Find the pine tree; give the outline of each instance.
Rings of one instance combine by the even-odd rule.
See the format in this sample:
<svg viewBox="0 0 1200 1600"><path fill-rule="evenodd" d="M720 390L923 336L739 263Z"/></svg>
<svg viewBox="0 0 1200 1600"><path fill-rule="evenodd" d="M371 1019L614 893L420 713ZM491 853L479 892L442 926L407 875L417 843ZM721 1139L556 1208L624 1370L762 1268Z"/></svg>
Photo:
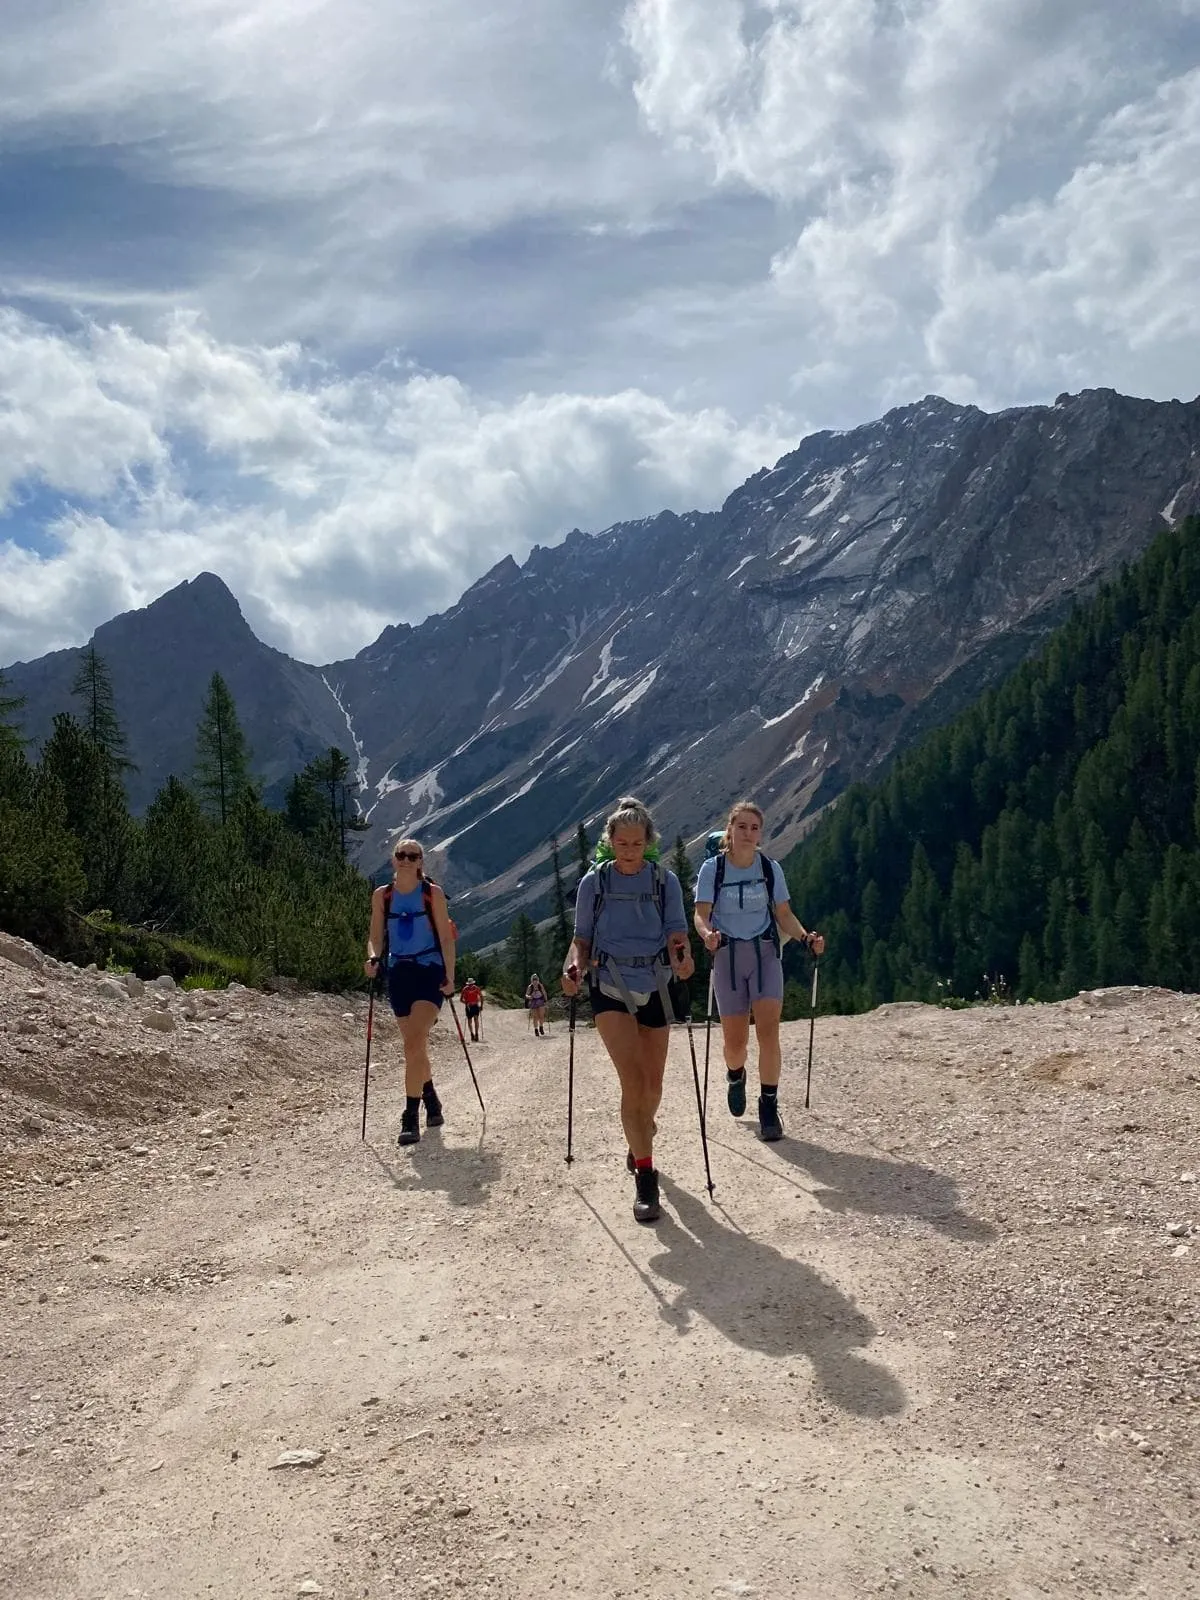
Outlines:
<svg viewBox="0 0 1200 1600"><path fill-rule="evenodd" d="M137 873L138 921L158 929L182 932L196 926L207 874L207 854L211 824L205 819L195 795L172 775L148 807L143 820Z"/></svg>
<svg viewBox="0 0 1200 1600"><path fill-rule="evenodd" d="M205 807L224 827L240 793L250 785L249 753L245 738L239 723L233 698L220 674L215 672L210 682L209 690L197 732L197 749L194 786Z"/></svg>
<svg viewBox="0 0 1200 1600"><path fill-rule="evenodd" d="M585 824L581 821L577 824L576 837L576 846L578 866L577 885L590 869L591 849Z"/></svg>
<svg viewBox="0 0 1200 1600"><path fill-rule="evenodd" d="M526 913L521 912L512 923L505 947L505 963L512 983L517 993L523 995L533 973L541 971L541 950L537 927Z"/></svg>
<svg viewBox="0 0 1200 1600"><path fill-rule="evenodd" d="M548 964L552 971L557 971L561 968L572 941L572 927L568 915L566 895L562 877L558 838L556 834L550 839L553 874L552 901L553 919L549 935L551 943Z"/></svg>
<svg viewBox="0 0 1200 1600"><path fill-rule="evenodd" d="M70 690L82 703L82 716L78 719L92 741L108 758L115 773L136 770L127 758L125 737L116 714L115 698L108 666L97 651L93 642L86 647Z"/></svg>
<svg viewBox="0 0 1200 1600"><path fill-rule="evenodd" d="M0 750L20 750L25 742L21 734L19 725L15 718L15 714L24 708L25 700L23 696L6 695L5 690L5 674L0 670Z"/></svg>
<svg viewBox="0 0 1200 1600"><path fill-rule="evenodd" d="M135 845L136 832L120 780L108 751L74 717L62 712L53 718L53 731L42 752L41 767L44 777L60 786L64 801L64 822L80 843L86 882L87 910L102 908L114 913L123 909L129 886L126 875Z"/></svg>

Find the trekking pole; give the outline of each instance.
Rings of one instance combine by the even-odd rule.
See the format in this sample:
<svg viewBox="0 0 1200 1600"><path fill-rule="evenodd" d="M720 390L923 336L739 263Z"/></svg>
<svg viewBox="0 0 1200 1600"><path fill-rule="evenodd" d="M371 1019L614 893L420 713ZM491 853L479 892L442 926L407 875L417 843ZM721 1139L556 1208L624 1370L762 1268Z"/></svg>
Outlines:
<svg viewBox="0 0 1200 1600"><path fill-rule="evenodd" d="M715 984L715 954L710 961L710 972L707 1001L703 1093L703 1104L705 1119L707 1114L707 1099L709 1083L709 1069L712 1013L714 1004Z"/></svg>
<svg viewBox="0 0 1200 1600"><path fill-rule="evenodd" d="M805 1109L809 1109L812 1068L813 1048L818 987L819 963L819 957L814 957L814 963L811 992L810 1013L810 1032L806 1086Z"/></svg>
<svg viewBox="0 0 1200 1600"><path fill-rule="evenodd" d="M366 1035L366 1058L364 1076L361 1129L360 1140L365 1141L366 1129L371 1046L373 1030L373 1011L375 995L378 979L378 965L369 987L369 1002Z"/></svg>
<svg viewBox="0 0 1200 1600"><path fill-rule="evenodd" d="M706 1128L706 1115L702 1099L692 1025L689 998L686 1021L696 1098L706 1177L706 1186L711 1200L715 1188L711 1175Z"/></svg>
<svg viewBox="0 0 1200 1600"><path fill-rule="evenodd" d="M453 996L447 996L458 1034L484 1118L486 1119L486 1109L473 1066Z"/></svg>
<svg viewBox="0 0 1200 1600"><path fill-rule="evenodd" d="M568 1104L567 1115L567 1150L565 1159L568 1166L572 1164L573 1106L574 1053L576 1018L577 995L571 995L569 1001L569 1018Z"/></svg>

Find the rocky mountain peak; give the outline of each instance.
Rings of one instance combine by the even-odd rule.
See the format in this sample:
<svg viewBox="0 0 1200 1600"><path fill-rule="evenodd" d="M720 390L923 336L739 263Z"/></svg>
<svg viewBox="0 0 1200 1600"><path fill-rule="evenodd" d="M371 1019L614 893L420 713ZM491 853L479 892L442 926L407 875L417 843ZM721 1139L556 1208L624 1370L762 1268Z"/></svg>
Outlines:
<svg viewBox="0 0 1200 1600"><path fill-rule="evenodd" d="M222 579L215 574L205 571L169 590L145 607L121 614L100 626L94 636L95 646L102 655L113 648L120 649L131 630L136 632L139 650L154 640L172 641L175 648L186 648L193 642L208 650L219 640L225 645L257 641L245 619L238 601Z"/></svg>

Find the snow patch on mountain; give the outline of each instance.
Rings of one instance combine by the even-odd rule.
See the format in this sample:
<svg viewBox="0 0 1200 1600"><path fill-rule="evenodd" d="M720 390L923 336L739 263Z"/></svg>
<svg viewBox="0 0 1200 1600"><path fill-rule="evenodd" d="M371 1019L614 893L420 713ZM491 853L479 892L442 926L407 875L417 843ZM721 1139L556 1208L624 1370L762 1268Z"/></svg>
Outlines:
<svg viewBox="0 0 1200 1600"><path fill-rule="evenodd" d="M618 624L603 645L597 670L590 684L581 697L580 705L586 705L591 698L610 677L612 669L614 642L621 629L621 623L619 619ZM628 608L621 615L623 619L628 613Z"/></svg>
<svg viewBox="0 0 1200 1600"><path fill-rule="evenodd" d="M1177 519L1175 515L1175 509L1180 497L1188 485L1184 483L1174 494L1166 506L1162 508L1160 514L1168 525L1173 527Z"/></svg>
<svg viewBox="0 0 1200 1600"><path fill-rule="evenodd" d="M573 639L558 660L551 666L538 683L523 693L513 704L513 711L523 709L531 704L555 682L578 657L579 652L574 649Z"/></svg>
<svg viewBox="0 0 1200 1600"><path fill-rule="evenodd" d="M789 566L819 542L815 536L806 534L799 537L791 546L789 554L781 558L779 565L783 567Z"/></svg>
<svg viewBox="0 0 1200 1600"><path fill-rule="evenodd" d="M628 712L652 687L658 676L658 667L655 666L631 687L627 693L606 712L602 721L607 722Z"/></svg>
<svg viewBox="0 0 1200 1600"><path fill-rule="evenodd" d="M824 478L817 481L808 492L812 493L819 489L824 488L826 492L821 500L806 513L808 520L818 516L833 504L843 489L848 469L840 466Z"/></svg>
<svg viewBox="0 0 1200 1600"><path fill-rule="evenodd" d="M330 694L346 722L348 732L356 756L355 773L355 780L360 789L365 789L368 784L368 759L365 754L363 743L356 734L351 716L340 695L340 691L333 686L325 674L321 673L321 680ZM369 817L370 812L363 813L361 805L356 796L355 805L360 814Z"/></svg>
<svg viewBox="0 0 1200 1600"><path fill-rule="evenodd" d="M805 706L825 681L825 675L822 673L812 682L798 701L784 712L772 718L764 720L762 725L765 730L785 721Z"/></svg>
<svg viewBox="0 0 1200 1600"><path fill-rule="evenodd" d="M427 803L431 811L443 797L443 792L437 781L441 768L440 764L424 774L408 789L408 804L414 808Z"/></svg>

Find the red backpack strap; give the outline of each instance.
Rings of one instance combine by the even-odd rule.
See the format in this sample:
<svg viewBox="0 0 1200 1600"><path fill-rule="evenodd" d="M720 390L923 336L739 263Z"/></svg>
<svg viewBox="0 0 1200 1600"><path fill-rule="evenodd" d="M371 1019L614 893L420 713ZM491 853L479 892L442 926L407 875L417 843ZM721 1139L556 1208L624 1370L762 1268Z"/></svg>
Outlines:
<svg viewBox="0 0 1200 1600"><path fill-rule="evenodd" d="M424 876L421 881L423 909L445 966L445 955L440 934L434 919L432 889L438 886ZM456 926L448 914L450 937L457 942L458 935Z"/></svg>

